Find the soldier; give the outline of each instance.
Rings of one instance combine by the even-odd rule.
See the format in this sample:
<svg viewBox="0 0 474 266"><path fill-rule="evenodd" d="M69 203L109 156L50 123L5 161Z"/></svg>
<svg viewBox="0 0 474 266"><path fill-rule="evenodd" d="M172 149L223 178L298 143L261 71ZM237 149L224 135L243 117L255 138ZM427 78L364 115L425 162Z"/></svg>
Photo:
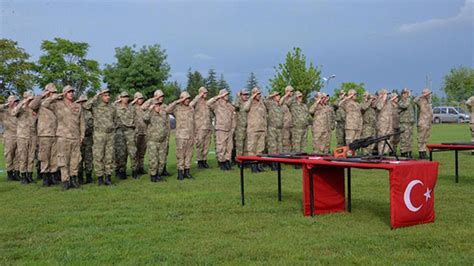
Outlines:
<svg viewBox="0 0 474 266"><path fill-rule="evenodd" d="M331 114L326 104L326 97L324 93L318 92L315 97L315 101L309 109L309 113L313 116L312 132L312 136L313 142L312 144L313 148L313 152L320 154L329 152L330 141L331 127Z"/></svg>
<svg viewBox="0 0 474 266"><path fill-rule="evenodd" d="M341 90L339 93L339 97L336 101L334 105L335 114L336 128L336 137L337 147L340 147L345 146L345 124L346 118L345 120L346 115L343 109L338 107L340 101L345 98L345 92Z"/></svg>
<svg viewBox="0 0 474 266"><path fill-rule="evenodd" d="M361 137L365 138L377 135L376 134L376 120L375 103L376 97L365 91L364 95L363 104L362 102L361 107L363 114L363 123ZM365 155L371 155L374 150L375 144L372 144L362 149L362 153Z"/></svg>
<svg viewBox="0 0 474 266"><path fill-rule="evenodd" d="M246 155L247 145L246 137L247 125L247 112L243 108L244 103L248 101L249 96L249 92L247 89L243 89L238 93L234 103L236 114L236 125L234 137L235 141L236 156L242 155Z"/></svg>
<svg viewBox="0 0 474 266"><path fill-rule="evenodd" d="M345 143L348 145L352 143L356 139L360 138L362 127L363 122L361 108L360 104L356 101L357 93L354 89L350 89L347 96L338 102L338 107L343 109L345 113Z"/></svg>
<svg viewBox="0 0 474 266"><path fill-rule="evenodd" d="M412 141L414 118L414 106L412 101L410 97L411 91L407 88L402 89L401 99L398 105L398 109L400 121L400 130L403 131L400 136L400 149L402 157L412 158Z"/></svg>
<svg viewBox="0 0 474 266"><path fill-rule="evenodd" d="M137 150L135 139L136 138L135 127L135 116L136 112L134 106L129 103L129 94L125 91L120 94L119 102L116 106L117 118L116 141L115 146L117 159L116 159L118 176L122 179L126 179L127 177L126 173L127 157L130 157L130 159L132 170L132 177L136 180L139 176L137 170L137 162L136 158Z"/></svg>
<svg viewBox="0 0 474 266"><path fill-rule="evenodd" d="M111 177L114 167L114 135L116 124L116 109L110 102L110 93L108 89L102 89L99 93L89 100L83 105L84 109L92 111L94 125L93 142L93 156L95 173L98 177L98 185L103 185L105 176L105 185L112 185Z"/></svg>
<svg viewBox="0 0 474 266"><path fill-rule="evenodd" d="M329 153L330 151L330 147L332 135L332 131L334 130L336 125L335 118L335 114L333 108L329 106L329 104L330 96L325 93L323 93L324 97L324 101L323 102L326 114L327 114L329 122L329 126L327 128L328 132L327 133L328 138L326 141L327 144L325 149L324 153Z"/></svg>
<svg viewBox="0 0 474 266"><path fill-rule="evenodd" d="M45 88L42 94L34 98L29 105L32 110L38 113L38 123L37 127L38 145L39 149L38 154L38 158L41 163L40 175L42 176L44 186L49 186L55 184L59 181L58 176L57 159L56 136L55 136L57 124L56 117L53 111L43 106L42 103L47 99L54 96L56 92L56 86L52 83L48 83Z"/></svg>
<svg viewBox="0 0 474 266"><path fill-rule="evenodd" d="M32 175L34 164L36 145L36 126L37 114L28 106L34 98L34 95L32 91L26 91L23 95L23 100L17 105L13 111L13 113L17 118L17 150L19 163L20 177L22 184L26 184L35 182L33 179Z"/></svg>
<svg viewBox="0 0 474 266"><path fill-rule="evenodd" d="M198 95L191 101L190 105L194 110L194 124L195 134L196 156L198 163L198 168L209 168L207 161L208 148L212 137L212 132L211 111L209 107L206 103L208 90L204 87L200 87L198 91Z"/></svg>
<svg viewBox="0 0 474 266"><path fill-rule="evenodd" d="M470 125L471 137L471 141L474 142L474 96L471 96L466 102L466 104L470 113ZM474 155L474 150L470 152L472 153L470 154Z"/></svg>
<svg viewBox="0 0 474 266"><path fill-rule="evenodd" d="M18 161L17 150L17 119L14 113L14 109L18 104L19 100L16 96L10 95L7 100L7 103L1 106L0 111L0 116L2 119L4 127L3 139L4 143L4 155L8 181L16 181L20 180L19 175Z"/></svg>
<svg viewBox="0 0 474 266"><path fill-rule="evenodd" d="M81 144L81 161L79 167L78 181L80 185L84 184L84 171L86 175L86 179L85 184L93 183L92 175L93 167L93 119L92 113L88 110L82 108L83 116L84 116L85 130L84 139ZM86 96L80 96L78 100L75 101L75 103L80 104L81 108L87 100L88 100Z"/></svg>
<svg viewBox="0 0 474 266"><path fill-rule="evenodd" d="M377 136L381 136L393 133L392 132L392 105L389 101L388 97L388 93L386 89L381 89L378 93L378 97L376 101L377 119L376 127L377 129ZM388 152L389 147L383 142L378 142L378 153L382 155Z"/></svg>
<svg viewBox="0 0 474 266"><path fill-rule="evenodd" d="M289 93L285 95L284 103L289 107L292 117L292 146L292 152L296 153L300 153L306 151L307 132L309 121L309 113L308 108L304 102L303 104L303 94L297 90L294 97L289 98L291 94ZM295 168L299 168L299 166L295 166Z"/></svg>
<svg viewBox="0 0 474 266"><path fill-rule="evenodd" d="M233 146L233 142L232 138L234 129L234 112L235 108L229 101L229 92L225 89L221 89L218 95L214 97L207 101L207 104L215 116L216 144L216 150L218 162L219 166L221 170L231 170L231 158Z"/></svg>
<svg viewBox="0 0 474 266"><path fill-rule="evenodd" d="M193 117L194 109L190 105L190 94L186 91L182 91L179 99L173 102L165 108L166 112L173 114L176 119L176 151L178 174L178 180L184 180L184 178L194 179L190 172L191 163L193 152L194 123Z"/></svg>
<svg viewBox="0 0 474 266"><path fill-rule="evenodd" d="M57 144L58 166L61 172L61 180L63 184L63 190L67 190L72 187L79 188L78 177L77 177L81 160L81 144L84 139L85 131L85 123L81 105L77 103L73 102L74 89L68 85L63 88L62 94L46 99L42 104L44 107L53 111L57 118L57 130L56 128Z"/></svg>
<svg viewBox="0 0 474 266"><path fill-rule="evenodd" d="M271 154L277 154L282 153L282 136L284 121L284 114L280 104L280 93L277 91L273 91L264 101L265 106L267 110L267 133L266 137L267 145L267 152ZM271 163L270 166L272 171L278 170L278 163Z"/></svg>
<svg viewBox="0 0 474 266"><path fill-rule="evenodd" d="M426 145L430 136L430 133L432 124L433 114L431 102L431 93L429 89L426 88L422 90L422 95L415 98L414 101L417 105L419 109L418 126L418 141L419 159L427 159L426 150Z"/></svg>
<svg viewBox="0 0 474 266"><path fill-rule="evenodd" d="M144 112L143 119L147 126L147 144L149 163L150 182L157 182L165 180L160 176L166 163L167 149L167 140L169 124L169 118L167 113L165 110L166 107L163 102L164 98L164 94L161 90L157 90L154 95L153 99L150 103L147 110Z"/></svg>
<svg viewBox="0 0 474 266"><path fill-rule="evenodd" d="M282 96L280 100L280 105L283 112L283 120L282 141L282 152L285 153L290 153L292 150L292 145L291 136L292 128L293 124L292 117L289 107L281 101L283 98ZM285 95L287 95L287 98L291 98L293 96L293 92L294 90L292 86L289 86L285 87Z"/></svg>
<svg viewBox="0 0 474 266"><path fill-rule="evenodd" d="M144 159L146 152L147 143L146 142L147 124L145 123L143 118L144 114L144 110L140 107L144 104L144 98L141 92L136 92L134 95L134 99L131 103L135 108L135 115L136 137L136 143L137 151L136 158L137 170L137 174L142 175L140 174L145 174L144 165Z"/></svg>
<svg viewBox="0 0 474 266"><path fill-rule="evenodd" d="M393 92L392 93L390 98L390 102L392 106L392 132L399 132L400 130L400 119L398 109L398 97L397 93ZM393 149L394 150L390 152L390 156L396 156L398 147L398 145L400 142L400 135L396 135L392 136L390 141Z"/></svg>
<svg viewBox="0 0 474 266"><path fill-rule="evenodd" d="M264 151L265 147L265 142L267 126L267 113L266 108L261 98L261 94L260 90L256 86L252 90L252 95L248 101L244 103L243 109L247 112L247 147L248 155L255 155L260 154ZM262 164L252 164L252 172L263 172L264 170Z"/></svg>

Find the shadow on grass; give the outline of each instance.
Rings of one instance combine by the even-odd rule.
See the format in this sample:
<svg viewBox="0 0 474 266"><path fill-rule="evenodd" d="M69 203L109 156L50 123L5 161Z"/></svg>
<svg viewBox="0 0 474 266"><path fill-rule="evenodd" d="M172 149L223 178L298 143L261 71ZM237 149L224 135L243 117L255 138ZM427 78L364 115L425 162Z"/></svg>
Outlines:
<svg viewBox="0 0 474 266"><path fill-rule="evenodd" d="M374 216L387 225L390 226L390 204L384 201L360 199L353 199L352 202L352 211L355 212L369 212Z"/></svg>

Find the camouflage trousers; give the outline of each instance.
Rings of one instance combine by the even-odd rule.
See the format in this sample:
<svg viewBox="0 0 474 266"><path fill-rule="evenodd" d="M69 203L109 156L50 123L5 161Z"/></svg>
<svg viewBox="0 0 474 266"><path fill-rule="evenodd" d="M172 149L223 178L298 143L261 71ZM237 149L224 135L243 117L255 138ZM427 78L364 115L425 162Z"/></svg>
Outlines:
<svg viewBox="0 0 474 266"><path fill-rule="evenodd" d="M33 172L34 167L34 163L36 148L36 144L37 138L35 135L34 137L26 138L17 138L17 153L20 173Z"/></svg>
<svg viewBox="0 0 474 266"><path fill-rule="evenodd" d="M105 175L112 175L113 171L115 167L114 162L114 132L110 133L100 132L95 131L93 138L93 154L94 168L95 172L98 177L102 177Z"/></svg>
<svg viewBox="0 0 474 266"><path fill-rule="evenodd" d="M41 163L41 173L52 173L58 171L57 160L57 150L56 137L48 136L38 136L38 159Z"/></svg>
<svg viewBox="0 0 474 266"><path fill-rule="evenodd" d="M359 139L361 134L361 130L359 129L346 129L345 132L345 142L347 145L351 144L354 140Z"/></svg>
<svg viewBox="0 0 474 266"><path fill-rule="evenodd" d="M283 129L281 128L268 127L267 130L266 143L267 141L267 152L271 154L277 154L282 153L282 133Z"/></svg>
<svg viewBox="0 0 474 266"><path fill-rule="evenodd" d="M292 151L297 153L306 151L307 139L307 128L293 128L292 131L292 145L293 143Z"/></svg>
<svg viewBox="0 0 474 266"><path fill-rule="evenodd" d="M81 160L81 154L80 150L81 148L81 144L79 139L70 139L59 137L57 139L57 160L58 166L61 172L61 181L64 182L69 180L71 176L77 176L79 171L79 167Z"/></svg>
<svg viewBox="0 0 474 266"><path fill-rule="evenodd" d="M255 155L263 153L265 148L265 144L266 132L264 131L259 131L255 132L247 132L247 147L248 155Z"/></svg>
<svg viewBox="0 0 474 266"><path fill-rule="evenodd" d="M332 131L328 131L314 130L312 132L313 137L312 140L313 152L319 154L325 153L329 153L330 148L331 132Z"/></svg>
<svg viewBox="0 0 474 266"><path fill-rule="evenodd" d="M392 127L389 125L383 124L379 124L377 130L377 136L381 136L389 134L393 133L392 132ZM382 141L378 143L378 150L379 154L383 154L388 153L390 148L389 148L387 144L386 146L384 141ZM390 143L390 140L387 141Z"/></svg>
<svg viewBox="0 0 474 266"><path fill-rule="evenodd" d="M86 135L84 138L83 142L81 145L81 151L82 159L79 167L79 171L82 172L88 173L92 173L93 169L93 136L91 135Z"/></svg>
<svg viewBox="0 0 474 266"><path fill-rule="evenodd" d="M247 153L247 143L246 139L247 139L246 129L244 127L243 129L237 128L234 134L235 138L235 143L236 155L246 155Z"/></svg>
<svg viewBox="0 0 474 266"><path fill-rule="evenodd" d="M141 134L137 134L136 137L136 144L137 148L136 159L137 169L143 169L144 167L144 158L146 153L147 145L147 140L146 135Z"/></svg>
<svg viewBox="0 0 474 266"><path fill-rule="evenodd" d="M336 142L337 142L336 146L339 147L345 146L345 138L346 140L345 133L345 123L342 121L337 121L336 124Z"/></svg>
<svg viewBox="0 0 474 266"><path fill-rule="evenodd" d="M163 170L166 163L167 151L167 143L166 138L164 139L156 139L152 138L148 140L147 145L149 164L149 171L150 175L153 175L160 174Z"/></svg>
<svg viewBox="0 0 474 266"><path fill-rule="evenodd" d="M170 132L168 132L167 135L165 142L166 142L166 152L165 163L165 167L166 165L169 152L169 146L170 136Z"/></svg>
<svg viewBox="0 0 474 266"><path fill-rule="evenodd" d="M418 142L418 151L421 152L426 152L427 150L426 143L427 145L430 136L431 126L431 125L427 126L418 126L418 134L417 138Z"/></svg>
<svg viewBox="0 0 474 266"><path fill-rule="evenodd" d="M131 166L133 170L137 169L137 162L136 160L137 148L135 140L136 136L135 134L135 130L131 128L122 128L117 129L115 133L116 142L115 143L116 169L119 170L126 171L127 161L128 157L130 157Z"/></svg>
<svg viewBox="0 0 474 266"><path fill-rule="evenodd" d="M396 135L391 137L390 142L394 151L396 152L398 148L398 146L400 142L400 135ZM399 128L393 128L393 131L391 132L397 132L401 129Z"/></svg>
<svg viewBox="0 0 474 266"><path fill-rule="evenodd" d="M400 134L400 152L402 153L411 152L412 150L412 145L413 127L413 123L400 123L400 130L404 132Z"/></svg>
<svg viewBox="0 0 474 266"><path fill-rule="evenodd" d="M196 159L199 161L203 160L207 160L208 151L210 142L212 137L212 130L210 129L199 129L195 131L196 135L195 139L196 151Z"/></svg>
<svg viewBox="0 0 474 266"><path fill-rule="evenodd" d="M176 138L176 148L177 166L178 170L181 170L190 169L193 155L193 139Z"/></svg>
<svg viewBox="0 0 474 266"><path fill-rule="evenodd" d="M291 152L292 148L291 134L292 128L290 127L288 128L283 128L282 131L282 147L281 151L284 153L288 153Z"/></svg>
<svg viewBox="0 0 474 266"><path fill-rule="evenodd" d="M369 137L377 135L376 134L376 129L372 126L367 125L363 125L362 133L361 134L361 138L365 138ZM372 144L362 149L363 156L364 155L371 155L375 148L375 144Z"/></svg>
<svg viewBox="0 0 474 266"><path fill-rule="evenodd" d="M232 157L233 142L232 139L233 132L232 131L228 131L216 130L216 150L217 158L219 162L230 161Z"/></svg>
<svg viewBox="0 0 474 266"><path fill-rule="evenodd" d="M18 158L17 145L17 141L16 137L7 137L9 138L4 138L4 154L6 169L8 171L18 171L19 169Z"/></svg>

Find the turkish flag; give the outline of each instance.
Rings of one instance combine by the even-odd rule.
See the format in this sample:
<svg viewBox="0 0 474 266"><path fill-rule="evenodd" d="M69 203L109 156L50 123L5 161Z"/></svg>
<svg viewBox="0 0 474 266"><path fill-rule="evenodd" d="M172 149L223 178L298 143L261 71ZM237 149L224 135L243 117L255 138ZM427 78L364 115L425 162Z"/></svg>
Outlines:
<svg viewBox="0 0 474 266"><path fill-rule="evenodd" d="M417 166L401 164L390 172L390 193L391 215L391 224L392 228L407 226L425 223L434 222L435 218L434 203L434 189L436 184L438 172L438 163L428 162L424 164L418 164Z"/></svg>

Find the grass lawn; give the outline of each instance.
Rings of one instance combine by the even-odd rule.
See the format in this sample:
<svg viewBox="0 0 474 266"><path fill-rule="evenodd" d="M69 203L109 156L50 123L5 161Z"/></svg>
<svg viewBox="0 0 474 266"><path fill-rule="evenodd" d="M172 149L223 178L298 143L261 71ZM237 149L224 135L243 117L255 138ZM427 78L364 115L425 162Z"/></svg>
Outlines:
<svg viewBox="0 0 474 266"><path fill-rule="evenodd" d="M192 172L197 180L178 182L175 176L162 183L151 183L147 175L138 180L114 181L114 186L102 187L87 184L80 189L61 192L60 187L44 188L39 184L26 186L16 182L6 182L5 172L0 174L0 264L150 264L166 263L177 264L229 264L270 263L293 264L298 263L355 264L474 264L474 252L472 242L474 238L474 157L468 152L460 152L460 184L454 183L454 152L435 153L435 159L441 164L435 193L436 223L390 230L388 173L384 171L354 169L352 181L352 213L341 213L304 217L302 213L302 185L301 170L284 167L282 183L283 201L277 202L276 174L269 171L262 174L246 175L246 207L240 207L239 171L223 172L217 169L214 154L210 154L212 170L199 170L193 165ZM435 143L446 141L470 141L469 125L434 125L430 142ZM174 148L172 139L169 160L169 171L176 175ZM3 156L0 154L0 168L4 168Z"/></svg>

